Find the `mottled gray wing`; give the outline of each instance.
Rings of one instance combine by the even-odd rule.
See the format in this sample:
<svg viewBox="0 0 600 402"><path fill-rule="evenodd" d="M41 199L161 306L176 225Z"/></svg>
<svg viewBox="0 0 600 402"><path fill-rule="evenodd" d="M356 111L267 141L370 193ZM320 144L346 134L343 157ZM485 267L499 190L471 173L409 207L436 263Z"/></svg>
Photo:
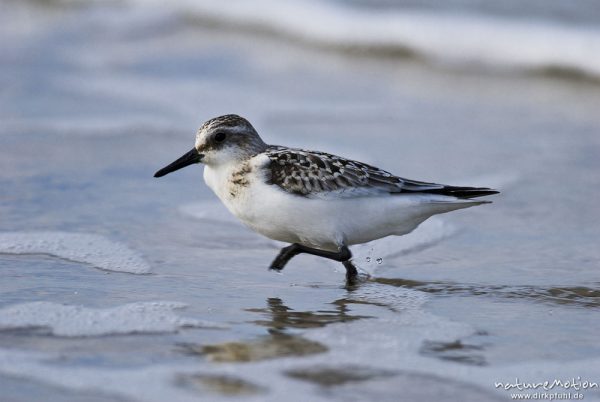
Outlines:
<svg viewBox="0 0 600 402"><path fill-rule="evenodd" d="M270 183L278 186L287 192L305 196L322 196L332 192L353 196L374 195L378 193L423 192L443 189L444 185L414 181L398 177L388 172L370 165L322 152L293 149L283 147L271 146L267 151L270 161Z"/></svg>

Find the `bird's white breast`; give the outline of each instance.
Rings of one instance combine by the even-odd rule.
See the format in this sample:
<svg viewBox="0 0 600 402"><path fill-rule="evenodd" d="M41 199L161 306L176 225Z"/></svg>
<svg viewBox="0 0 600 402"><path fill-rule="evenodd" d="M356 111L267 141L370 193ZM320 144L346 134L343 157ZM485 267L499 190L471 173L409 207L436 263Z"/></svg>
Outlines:
<svg viewBox="0 0 600 402"><path fill-rule="evenodd" d="M205 166L204 171L204 179L206 183L214 192L228 209L233 214L249 226L257 220L260 213L260 202L267 195L261 193L256 186L264 181L262 170L262 165L266 162L258 157L239 163L235 163L223 164L215 166Z"/></svg>

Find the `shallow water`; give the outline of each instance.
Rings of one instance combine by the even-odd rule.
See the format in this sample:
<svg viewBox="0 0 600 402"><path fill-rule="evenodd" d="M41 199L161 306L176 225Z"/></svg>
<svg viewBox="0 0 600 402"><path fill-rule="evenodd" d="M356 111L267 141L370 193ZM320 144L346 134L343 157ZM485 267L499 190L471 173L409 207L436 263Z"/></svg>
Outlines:
<svg viewBox="0 0 600 402"><path fill-rule="evenodd" d="M600 139L600 87L592 80L444 67L413 59L377 57L341 52L182 17L179 13L118 3L72 6L42 3L1 3L0 80L0 276L0 387L3 399L74 401L135 400L149 401L214 399L282 400L508 400L510 392L494 387L494 382L578 379L600 382L600 283L598 279L600 220ZM492 204L430 219L409 236L381 240L354 248L356 264L372 278L355 288L344 288L342 266L308 256L296 257L280 275L266 270L280 244L255 235L232 219L202 182L200 169L192 167L157 181L151 174L192 147L195 128L207 118L233 111L249 118L267 142L324 150L363 160L409 178L463 185L486 185L502 190ZM600 400L598 388L583 391L586 400Z"/></svg>

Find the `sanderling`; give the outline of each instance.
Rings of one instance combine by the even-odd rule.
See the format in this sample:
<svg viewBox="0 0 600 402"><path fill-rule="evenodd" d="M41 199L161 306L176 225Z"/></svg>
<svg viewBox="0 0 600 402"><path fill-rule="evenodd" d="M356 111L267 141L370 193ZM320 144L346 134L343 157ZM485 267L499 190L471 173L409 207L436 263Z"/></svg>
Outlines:
<svg viewBox="0 0 600 402"><path fill-rule="evenodd" d="M292 244L283 248L269 267L279 272L294 255L306 253L342 262L346 269L347 282L354 282L358 272L351 261L352 255L348 247L392 235L403 235L412 231L421 223L433 215L482 204L490 201L476 201L471 198L499 193L491 188L460 187L409 180L367 164L319 151L310 151L266 144L248 120L236 115L224 115L207 121L197 130L195 147L177 160L155 173L154 177L160 177L192 164L203 163L205 181L232 214L253 230L269 238Z"/></svg>

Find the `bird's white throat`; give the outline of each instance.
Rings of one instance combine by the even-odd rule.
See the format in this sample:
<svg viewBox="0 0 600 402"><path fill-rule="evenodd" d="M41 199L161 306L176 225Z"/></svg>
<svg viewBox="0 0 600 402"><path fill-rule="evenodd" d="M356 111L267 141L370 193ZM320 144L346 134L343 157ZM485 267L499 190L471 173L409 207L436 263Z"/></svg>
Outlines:
<svg viewBox="0 0 600 402"><path fill-rule="evenodd" d="M232 213L243 220L248 211L248 204L251 190L251 185L256 179L256 168L254 158L241 161L237 160L217 165L205 165L203 177L206 183Z"/></svg>

